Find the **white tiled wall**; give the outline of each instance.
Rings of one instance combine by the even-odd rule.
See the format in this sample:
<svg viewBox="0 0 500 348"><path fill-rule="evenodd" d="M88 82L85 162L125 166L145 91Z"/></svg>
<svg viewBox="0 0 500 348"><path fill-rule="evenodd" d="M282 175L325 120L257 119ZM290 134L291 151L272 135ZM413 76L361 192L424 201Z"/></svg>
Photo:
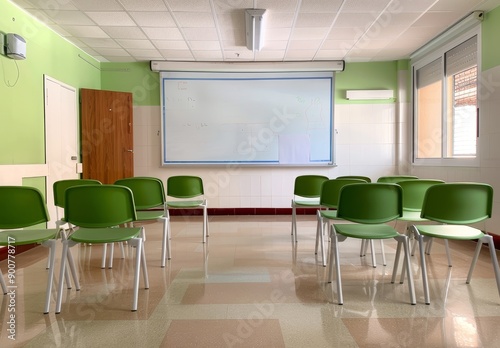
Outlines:
<svg viewBox="0 0 500 348"><path fill-rule="evenodd" d="M380 176L394 174L397 166L396 153L396 104L340 104L335 107L335 127L338 133L335 140L337 167L307 167L301 168L267 167L229 167L222 166L200 167L160 167L161 151L160 118L160 106L143 106L134 108L134 131L135 175L145 175L159 177L165 181L169 176L184 174L198 175L203 178L206 193L211 208L237 208L241 207L264 208L290 207L295 176L306 174L321 174L332 178L342 175L366 175L375 180Z"/></svg>

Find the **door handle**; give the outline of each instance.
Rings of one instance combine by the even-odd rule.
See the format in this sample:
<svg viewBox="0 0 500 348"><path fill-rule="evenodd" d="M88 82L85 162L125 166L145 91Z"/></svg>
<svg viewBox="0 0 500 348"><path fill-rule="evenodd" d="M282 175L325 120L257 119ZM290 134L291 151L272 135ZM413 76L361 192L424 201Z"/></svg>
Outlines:
<svg viewBox="0 0 500 348"><path fill-rule="evenodd" d="M129 149L128 149L124 151L129 152L133 153L133 150Z"/></svg>

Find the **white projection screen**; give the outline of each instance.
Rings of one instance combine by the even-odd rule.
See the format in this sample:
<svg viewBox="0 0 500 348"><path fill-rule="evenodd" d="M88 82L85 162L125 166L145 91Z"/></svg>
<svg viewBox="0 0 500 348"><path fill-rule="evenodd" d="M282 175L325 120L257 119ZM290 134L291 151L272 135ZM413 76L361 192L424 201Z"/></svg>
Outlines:
<svg viewBox="0 0 500 348"><path fill-rule="evenodd" d="M236 164L246 165L303 166L334 165L333 115L334 72L282 72L278 73L260 72L170 72L160 72L161 91L162 125L162 165L213 165Z"/></svg>

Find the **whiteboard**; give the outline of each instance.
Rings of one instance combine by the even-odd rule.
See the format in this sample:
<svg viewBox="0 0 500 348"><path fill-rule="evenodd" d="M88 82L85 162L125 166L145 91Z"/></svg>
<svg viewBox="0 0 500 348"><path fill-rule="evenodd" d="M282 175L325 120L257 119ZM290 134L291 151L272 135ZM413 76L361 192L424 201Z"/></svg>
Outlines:
<svg viewBox="0 0 500 348"><path fill-rule="evenodd" d="M199 164L285 165L298 166L334 164L333 133L333 108L334 72L283 72L279 73L259 72L167 72L160 72L161 88L162 126L162 165Z"/></svg>

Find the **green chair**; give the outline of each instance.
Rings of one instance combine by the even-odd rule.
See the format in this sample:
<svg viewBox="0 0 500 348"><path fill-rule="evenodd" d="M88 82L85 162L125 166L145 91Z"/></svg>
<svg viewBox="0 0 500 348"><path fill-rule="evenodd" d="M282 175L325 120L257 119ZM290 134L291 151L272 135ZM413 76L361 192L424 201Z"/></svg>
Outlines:
<svg viewBox="0 0 500 348"><path fill-rule="evenodd" d="M361 179L340 179L338 178L325 181L322 185L319 204L321 208L317 210L317 228L315 248L315 254L317 254L319 246L321 246L322 262L323 266L326 267L326 258L324 244L324 236L325 230L328 231L327 225L333 220L341 220L337 218L337 212L339 196L341 188L346 185L356 183L362 183L367 182Z"/></svg>
<svg viewBox="0 0 500 348"><path fill-rule="evenodd" d="M320 208L319 202L321 193L322 184L330 178L320 175L302 175L295 178L293 197L291 202L292 212L292 224L291 228L293 241L297 242L297 232L296 209L297 207L314 208Z"/></svg>
<svg viewBox="0 0 500 348"><path fill-rule="evenodd" d="M92 179L65 179L54 182L52 189L53 189L53 193L54 203L56 210L56 229L67 224L64 217L65 193L66 189L73 186L86 185L101 185L100 181ZM68 230L72 227L68 226L69 227L63 231ZM69 277L66 277L66 280L69 281ZM70 285L68 282L68 288Z"/></svg>
<svg viewBox="0 0 500 348"><path fill-rule="evenodd" d="M431 186L444 183L442 180L430 179L411 179L398 182L398 184L403 188L403 216L396 220L407 224L412 222L417 223L423 222L428 220L421 217L421 212L426 191Z"/></svg>
<svg viewBox="0 0 500 348"><path fill-rule="evenodd" d="M173 198L176 200L167 200L167 209L203 209L203 235L202 240L204 244L209 234L208 223L208 214L207 201L204 195L203 181L200 177L194 176L181 175L179 176L172 176L167 179L167 197ZM167 210L168 225L170 225L169 211ZM168 226L169 233L171 233L170 226Z"/></svg>
<svg viewBox="0 0 500 348"><path fill-rule="evenodd" d="M166 198L163 183L160 179L152 177L133 177L117 180L114 184L125 186L131 189L133 193L137 217L136 222L161 221L163 224L162 249L161 260L161 267L165 267L166 258L171 259L170 236L169 237L168 223L169 219L166 204Z"/></svg>
<svg viewBox="0 0 500 348"><path fill-rule="evenodd" d="M340 267L339 242L345 241L348 237L369 240L394 238L398 242L397 247L392 279L391 283L394 283L402 246L404 251L406 269L408 276L410 299L410 304L416 304L414 285L410 265L408 237L399 233L387 223L402 216L402 206L403 194L400 185L389 183L360 183L356 184L345 185L340 192L337 214L337 218L353 222L355 224L332 224L331 229L331 235L330 260L328 281L332 283L334 270L336 270L337 291L339 304L343 304L343 297Z"/></svg>
<svg viewBox="0 0 500 348"><path fill-rule="evenodd" d="M369 183L371 182L371 178L367 176L351 175L347 175L345 176L339 176L335 179L359 179Z"/></svg>
<svg viewBox="0 0 500 348"><path fill-rule="evenodd" d="M386 183L398 183L405 180L411 180L418 179L418 177L417 176L409 175L395 175L391 176L382 176L377 179L377 182Z"/></svg>
<svg viewBox="0 0 500 348"><path fill-rule="evenodd" d="M116 185L83 185L67 188L65 195L65 205L64 209L66 221L73 226L79 226L63 242L60 273L61 280L64 274L67 259L72 259L70 248L80 243L103 244L128 241L129 245L136 248L134 277L133 284L133 293L132 312L137 310L140 271L142 267L145 289L149 289L149 284L143 240L144 236L144 227L117 227L137 220L133 194L129 188ZM61 313L63 290L62 281L58 288L56 306L56 313ZM81 286L77 284L77 291Z"/></svg>
<svg viewBox="0 0 500 348"><path fill-rule="evenodd" d="M500 295L500 271L492 236L484 233L478 229L468 225L483 221L491 217L493 198L493 189L490 185L482 183L445 183L429 187L424 199L421 217L439 223L439 225L413 225L410 230L418 240L425 300L426 305L430 303L428 280L424 250L424 243L432 238L444 239L449 265L451 266L448 240L477 240L477 246L471 264L467 278L466 283L469 284L483 244L488 244L497 284L497 288Z"/></svg>
<svg viewBox="0 0 500 348"><path fill-rule="evenodd" d="M56 244L59 230L42 228L24 229L41 224L46 223L50 220L44 198L39 190L33 187L15 186L0 186L0 229L4 229L0 234L0 246L7 247L8 262L9 270L11 265L15 265L15 248L19 246L30 244L40 244L50 249L49 256L47 282L44 309L45 314L49 313L51 296L54 274L54 267ZM8 288L3 278L2 272L0 270L0 282L4 294L7 294ZM9 278L8 283L12 286L17 286L16 275L9 272ZM60 284L64 284L61 280Z"/></svg>
<svg viewBox="0 0 500 348"><path fill-rule="evenodd" d="M53 190L54 204L56 208L57 219L56 222L56 227L58 227L66 224L64 216L65 194L66 189L70 187L82 185L101 185L100 181L92 179L67 179L54 182L53 186Z"/></svg>

